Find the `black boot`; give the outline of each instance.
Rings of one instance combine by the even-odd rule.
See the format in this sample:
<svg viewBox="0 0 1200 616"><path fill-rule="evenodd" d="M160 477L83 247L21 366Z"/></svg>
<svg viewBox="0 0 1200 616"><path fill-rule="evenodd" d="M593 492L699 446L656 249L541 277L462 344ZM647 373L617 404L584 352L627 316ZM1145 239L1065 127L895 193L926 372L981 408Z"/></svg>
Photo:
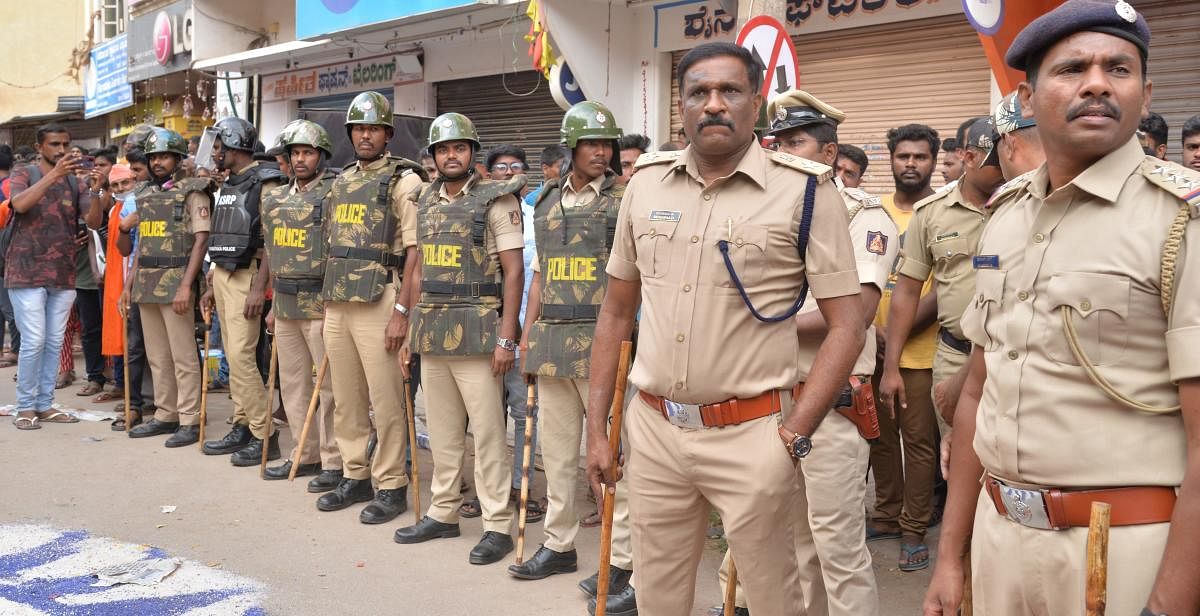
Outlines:
<svg viewBox="0 0 1200 616"><path fill-rule="evenodd" d="M430 540L442 538L451 538L460 536L460 529L458 524L442 523L426 515L417 524L399 529L394 533L394 541L401 544L411 544L422 543Z"/></svg>
<svg viewBox="0 0 1200 616"><path fill-rule="evenodd" d="M280 480L287 479L290 475L294 464L292 460L287 460L282 464L265 469L264 476L264 480ZM317 474L320 470L320 466L317 462L312 464L304 464L298 465L296 476L305 476Z"/></svg>
<svg viewBox="0 0 1200 616"><path fill-rule="evenodd" d="M310 493L320 493L327 492L336 488L343 478L343 473L341 469L330 470L328 469L322 469L318 476L308 482L306 490Z"/></svg>
<svg viewBox="0 0 1200 616"><path fill-rule="evenodd" d="M194 444L199 441L199 425L191 425L189 426L182 426L175 431L164 443L165 447L172 448L182 447Z"/></svg>
<svg viewBox="0 0 1200 616"><path fill-rule="evenodd" d="M608 594L612 595L619 594L628 586L632 576L632 570L622 569L614 565L610 565L609 570L609 583ZM578 586L586 595L593 598L597 596L598 580L598 572L581 581Z"/></svg>
<svg viewBox="0 0 1200 616"><path fill-rule="evenodd" d="M151 420L131 428L128 432L129 438L141 438L174 433L179 427L179 422L163 422L152 418Z"/></svg>
<svg viewBox="0 0 1200 616"><path fill-rule="evenodd" d="M710 608L709 612L709 616L724 616L724 606L717 605ZM735 616L749 616L750 614L748 608L742 607L735 607L733 614Z"/></svg>
<svg viewBox="0 0 1200 616"><path fill-rule="evenodd" d="M202 453L209 455L216 455L231 454L245 447L252 440L252 435L249 430L248 426L240 424L234 424L228 434L220 440L206 441L202 447Z"/></svg>
<svg viewBox="0 0 1200 616"><path fill-rule="evenodd" d="M317 502L317 508L322 511L335 511L343 509L356 503L370 501L375 494L369 479L361 480L347 479L343 478L334 490L323 495Z"/></svg>
<svg viewBox="0 0 1200 616"><path fill-rule="evenodd" d="M396 489L377 489L374 499L360 513L360 522L364 524L382 524L390 521L400 514L407 510L407 486Z"/></svg>
<svg viewBox="0 0 1200 616"><path fill-rule="evenodd" d="M243 467L256 466L261 465L263 441L253 437L248 444L231 455L231 463L237 467ZM268 454L267 458L269 461L279 459L281 455L278 443L278 431L270 436L267 446L268 448Z"/></svg>
<svg viewBox="0 0 1200 616"><path fill-rule="evenodd" d="M607 595L606 607L606 614L609 616L637 616L638 613L636 604L635 589L631 586L626 586L620 594L611 594ZM593 597L589 599L588 612L590 616L594 616L596 612L597 599ZM740 612L734 612L740 614Z"/></svg>
<svg viewBox="0 0 1200 616"><path fill-rule="evenodd" d="M514 549L514 545L511 535L494 531L485 531L480 541L471 551L469 557L470 564L481 565L486 565L494 563L500 560Z"/></svg>
<svg viewBox="0 0 1200 616"><path fill-rule="evenodd" d="M514 578L530 580L540 580L555 574L576 572L577 568L577 555L575 550L564 552L558 552L543 546L539 547L533 556L519 565L510 565L508 571Z"/></svg>

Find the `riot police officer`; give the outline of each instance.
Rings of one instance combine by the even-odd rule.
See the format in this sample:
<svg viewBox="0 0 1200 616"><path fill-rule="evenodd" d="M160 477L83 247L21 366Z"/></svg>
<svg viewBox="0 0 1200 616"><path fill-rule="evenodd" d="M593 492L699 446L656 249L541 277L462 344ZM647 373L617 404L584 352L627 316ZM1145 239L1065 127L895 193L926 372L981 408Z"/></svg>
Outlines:
<svg viewBox="0 0 1200 616"><path fill-rule="evenodd" d="M293 442L297 443L314 387L320 387L320 411L304 445L302 457L293 452L283 464L265 469L264 478L270 480L285 479L297 464L297 476L319 475L308 483L309 492L323 492L334 489L342 477L342 460L335 441L333 424L334 402L332 387L327 377L313 385L312 366L321 363L325 355L323 338L324 306L321 297L325 265L325 231L329 217L327 198L336 174L327 171L326 164L332 153L331 140L323 127L309 120L296 120L285 127L278 139L295 177L289 184L272 189L263 194L262 215L265 256L270 265L274 295L271 307L275 342L278 346L278 372L281 392Z"/></svg>
<svg viewBox="0 0 1200 616"><path fill-rule="evenodd" d="M323 495L316 504L321 511L338 511L359 502L373 501L360 512L360 523L383 524L406 510L408 478L405 472L407 440L402 380L396 376L397 356L408 329L409 293L406 282L416 261L416 211L412 201L423 183L424 171L416 162L387 155L387 144L393 134L391 106L380 93L368 91L357 96L348 108L345 125L358 160L347 166L333 183L329 197L329 245L322 295L327 304L324 331L335 400L334 427L344 475L333 491ZM378 440L373 459L368 457L372 409ZM371 489L372 476L378 491Z"/></svg>
<svg viewBox="0 0 1200 616"><path fill-rule="evenodd" d="M222 342L230 372L230 390L234 405L233 428L223 439L204 443L203 452L210 455L230 454L233 466L254 466L260 463L263 446L269 446L268 459L279 458L277 435L272 435L268 444L263 443L271 429L267 408L267 394L256 360L269 268L261 260L263 243L260 216L260 202L263 191L286 182L287 178L277 168L261 165L253 159L257 135L255 127L243 119L232 117L216 122L213 155L221 169L231 172L216 198L209 248L211 264L208 274L210 288L202 301L207 310L215 307L221 320Z"/></svg>
<svg viewBox="0 0 1200 616"><path fill-rule="evenodd" d="M510 530L513 514L508 498L512 471L507 463L502 375L514 365L518 328L517 319L523 285L523 234L518 196L526 181L523 174L506 181L485 180L474 174L472 162L481 145L472 122L462 114L448 113L436 118L430 129L429 147L439 171L439 179L422 192L418 205L420 245L420 299L414 314L411 350L422 355L422 382L430 409L427 415L434 463L431 504L425 517L416 525L399 529L394 536L398 543L415 543L459 535L458 514L466 427L469 419L475 445L475 486L481 504L484 535L469 555L471 564L494 564L514 548Z"/></svg>
<svg viewBox="0 0 1200 616"><path fill-rule="evenodd" d="M143 142L150 164L151 180L141 185L136 192L138 225L137 257L132 266L120 304L127 311L130 301L137 303L143 330L147 357L151 367L157 409L153 419L129 430L131 439L171 433L164 446L179 447L195 443L199 440L200 364L197 356L194 332L194 304L209 234L212 185L208 179L184 177L180 164L186 153L186 145L179 133L156 127Z"/></svg>

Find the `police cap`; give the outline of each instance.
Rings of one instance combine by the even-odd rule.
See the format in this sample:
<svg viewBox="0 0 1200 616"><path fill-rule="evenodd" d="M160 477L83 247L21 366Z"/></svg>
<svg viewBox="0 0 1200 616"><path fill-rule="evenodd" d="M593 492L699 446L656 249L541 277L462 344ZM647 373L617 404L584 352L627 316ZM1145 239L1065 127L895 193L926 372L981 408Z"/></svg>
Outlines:
<svg viewBox="0 0 1200 616"><path fill-rule="evenodd" d="M768 134L774 135L800 127L820 123L824 123L836 126L845 120L845 114L805 91L793 89L782 94L769 103L767 111L771 124Z"/></svg>
<svg viewBox="0 0 1200 616"><path fill-rule="evenodd" d="M1037 18L1020 32L1005 55L1005 62L1016 70L1027 70L1034 59L1062 39L1082 31L1100 32L1128 40L1137 47L1143 60L1147 58L1150 40L1150 30L1144 18L1125 0L1068 0L1061 5Z"/></svg>

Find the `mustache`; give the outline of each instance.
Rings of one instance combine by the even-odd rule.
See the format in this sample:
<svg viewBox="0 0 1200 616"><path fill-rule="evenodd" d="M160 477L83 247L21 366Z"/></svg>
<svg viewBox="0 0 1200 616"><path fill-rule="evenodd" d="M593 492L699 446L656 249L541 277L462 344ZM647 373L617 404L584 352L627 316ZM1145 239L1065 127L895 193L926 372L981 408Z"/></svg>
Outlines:
<svg viewBox="0 0 1200 616"><path fill-rule="evenodd" d="M1070 121L1097 110L1101 111L1107 116L1119 120L1121 117L1121 112L1117 107L1107 100L1096 98L1090 98L1069 109L1067 113L1067 120Z"/></svg>
<svg viewBox="0 0 1200 616"><path fill-rule="evenodd" d="M701 131L705 128L712 126L723 126L731 130L734 130L734 126L733 122L719 116L708 116L697 123L697 130Z"/></svg>

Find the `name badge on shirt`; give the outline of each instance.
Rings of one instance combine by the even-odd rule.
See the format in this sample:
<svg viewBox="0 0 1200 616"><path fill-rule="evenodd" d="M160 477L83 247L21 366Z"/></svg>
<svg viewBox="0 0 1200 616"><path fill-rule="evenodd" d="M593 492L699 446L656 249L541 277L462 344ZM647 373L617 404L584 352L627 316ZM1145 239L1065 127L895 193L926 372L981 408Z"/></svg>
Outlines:
<svg viewBox="0 0 1200 616"><path fill-rule="evenodd" d="M978 255L973 257L972 261L974 269L999 269L999 259L998 255Z"/></svg>
<svg viewBox="0 0 1200 616"><path fill-rule="evenodd" d="M654 210L650 212L649 219L651 221L671 221L678 222L681 218L681 212L677 211L659 210Z"/></svg>
<svg viewBox="0 0 1200 616"><path fill-rule="evenodd" d="M935 242L958 237L959 233L956 231L952 232L937 235L934 240Z"/></svg>

